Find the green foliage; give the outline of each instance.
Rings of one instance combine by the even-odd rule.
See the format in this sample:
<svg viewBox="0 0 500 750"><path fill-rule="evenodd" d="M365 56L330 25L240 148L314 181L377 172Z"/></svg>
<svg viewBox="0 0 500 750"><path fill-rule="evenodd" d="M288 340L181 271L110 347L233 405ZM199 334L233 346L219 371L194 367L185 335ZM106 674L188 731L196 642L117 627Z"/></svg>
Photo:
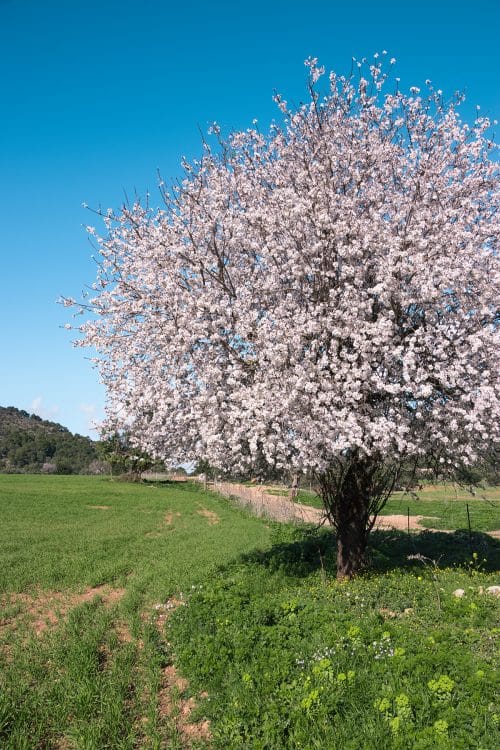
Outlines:
<svg viewBox="0 0 500 750"><path fill-rule="evenodd" d="M35 473L39 472L65 474L73 474L84 473L97 456L95 443L87 437L73 434L61 425L42 419L36 415L11 407L0 407L0 472L23 473Z"/></svg>
<svg viewBox="0 0 500 750"><path fill-rule="evenodd" d="M207 460L199 460L196 464L193 472L195 475L204 474L208 479L212 479L216 475L217 471L212 467L210 465Z"/></svg>
<svg viewBox="0 0 500 750"><path fill-rule="evenodd" d="M280 750L296 748L398 749L494 750L500 718L494 668L497 651L499 599L480 591L499 580L500 544L482 533L473 534L473 555L465 534L374 532L370 550L373 572L347 583L335 582L335 540L331 531L280 526L252 517L194 483L121 483L107 477L2 475L0 483L0 748L7 750L63 747L128 750L137 747L183 747L175 717L159 712L165 667L174 662L191 683L182 699L208 692L196 715L212 719L213 747ZM99 595L72 608L40 636L35 636L23 603L62 592L72 596L101 583L125 590L122 598L110 606ZM164 633L156 620L171 596L186 603L171 615ZM408 560L410 553L439 561L438 567L423 565L419 558ZM466 590L462 599L451 595L457 587ZM120 628L128 629L130 640L119 638Z"/></svg>
<svg viewBox="0 0 500 750"><path fill-rule="evenodd" d="M148 454L131 445L128 435L115 433L106 439L103 439L97 446L99 456L111 466L113 475L129 476L133 481L139 481L143 473L153 467L155 462Z"/></svg>
<svg viewBox="0 0 500 750"><path fill-rule="evenodd" d="M168 638L172 643L175 657L195 692L205 690L209 693L201 711L212 720L215 748L270 749L320 748L432 750L435 746L452 750L481 747L490 750L497 746L495 665L498 613L498 600L479 591L496 580L491 574L477 572L472 580L466 567L450 567L438 570L442 607L438 608L430 572L405 559L411 543L402 535L391 558L381 554L389 549L387 533L375 532L372 553L380 570L346 583L325 579L319 558L331 559L332 535L284 529L279 531L269 552L248 555L227 567L190 595L186 606L174 613L169 622ZM435 555L466 563L467 551L445 539L430 540L425 533L421 541L425 553L433 542ZM493 567L498 559L498 542L488 540ZM467 590L466 598L458 599L451 594L460 585Z"/></svg>
<svg viewBox="0 0 500 750"><path fill-rule="evenodd" d="M500 471L499 452L497 448L492 446L490 450L481 456L480 460L473 467L460 467L458 474L458 479L465 484L477 485L483 483L490 485L496 485L500 484Z"/></svg>

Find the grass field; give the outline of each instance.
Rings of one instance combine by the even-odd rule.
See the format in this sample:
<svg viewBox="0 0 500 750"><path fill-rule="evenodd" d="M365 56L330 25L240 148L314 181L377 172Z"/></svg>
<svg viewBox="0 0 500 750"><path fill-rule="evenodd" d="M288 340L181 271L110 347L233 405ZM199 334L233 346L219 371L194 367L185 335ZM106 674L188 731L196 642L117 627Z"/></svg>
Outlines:
<svg viewBox="0 0 500 750"><path fill-rule="evenodd" d="M128 484L90 477L0 476L0 746L1 750L64 749L200 748L368 750L430 748L493 750L497 747L500 716L496 678L499 600L485 589L499 582L500 542L478 531L472 535L473 552L467 534L375 532L370 549L372 571L351 582L339 584L334 579L334 538L330 531L277 525L249 516L222 499L191 484ZM434 495L428 505L452 502ZM458 587L465 591L460 599L452 594ZM429 558L407 560L417 553ZM482 526L495 522L485 515Z"/></svg>
<svg viewBox="0 0 500 750"><path fill-rule="evenodd" d="M182 746L175 718L160 710L163 670L168 661L162 637L154 623L159 612L153 606L187 590L241 552L269 546L270 530L260 521L230 507L227 503L188 484L138 485L84 477L0 476L0 590L3 604L0 610L0 638L3 644L0 684L0 747L13 749L47 747L109 748L158 747L166 736L172 748ZM89 600L80 601L86 591L107 584ZM44 629L43 619L59 621Z"/></svg>

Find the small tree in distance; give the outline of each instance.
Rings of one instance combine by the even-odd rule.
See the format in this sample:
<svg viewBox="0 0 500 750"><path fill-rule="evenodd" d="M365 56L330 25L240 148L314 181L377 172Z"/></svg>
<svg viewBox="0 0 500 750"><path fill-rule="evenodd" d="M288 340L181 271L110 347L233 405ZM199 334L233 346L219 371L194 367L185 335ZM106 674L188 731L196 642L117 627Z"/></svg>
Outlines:
<svg viewBox="0 0 500 750"><path fill-rule="evenodd" d="M154 462L149 455L131 444L128 433L115 433L108 435L97 444L97 451L102 460L111 466L111 474L127 477L133 481L140 481L144 472L149 470L153 466Z"/></svg>
<svg viewBox="0 0 500 750"><path fill-rule="evenodd" d="M416 87L403 94L377 55L372 63L354 64L350 76L329 75L326 94L319 93L324 70L308 59L310 101L294 110L276 96L283 120L264 135L256 127L224 137L215 125L216 147L205 144L201 160L185 165L185 179L169 191L162 185L165 207L158 212L138 203L103 215L107 234L98 240L100 261L94 296L83 303L93 314L81 327L82 345L93 346L108 395L108 429L127 429L135 446L171 462L203 457L212 466L243 473L262 460L275 470L314 473L321 491L325 513L336 529L338 578L353 576L363 565L367 537L404 464L432 460L446 476L473 462L499 436L498 381L498 163L492 158L488 119L478 115L469 127L458 116L459 97L447 104L429 81L425 96Z"/></svg>

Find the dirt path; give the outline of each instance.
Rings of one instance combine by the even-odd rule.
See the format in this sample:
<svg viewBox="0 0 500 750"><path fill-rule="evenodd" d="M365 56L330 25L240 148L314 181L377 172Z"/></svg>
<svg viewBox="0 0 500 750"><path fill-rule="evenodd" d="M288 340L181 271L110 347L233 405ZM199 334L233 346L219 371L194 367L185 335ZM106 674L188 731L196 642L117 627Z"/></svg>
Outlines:
<svg viewBox="0 0 500 750"><path fill-rule="evenodd" d="M429 519L436 518L435 516L425 515L413 515L393 514L391 515L380 515L376 520L374 528L383 530L386 529L393 529L407 531L409 526L410 530L423 532L428 531L446 533L454 533L454 529L440 529L432 527L424 527L419 523L424 518ZM303 505L296 504L296 508L300 508L299 512L305 522L310 523L320 523L322 516L322 512L318 509ZM500 530L493 530L484 532L496 539L500 539Z"/></svg>
<svg viewBox="0 0 500 750"><path fill-rule="evenodd" d="M433 518L433 516L427 516L419 515L413 516L401 515L382 515L377 518L374 529L387 529L408 530L408 521L411 530L422 531L426 530L425 528L420 525L420 521L424 518ZM312 523L319 523L322 519L322 511L318 509L303 505L296 504L298 511L305 522ZM438 531L438 529L426 529L429 530Z"/></svg>
<svg viewBox="0 0 500 750"><path fill-rule="evenodd" d="M291 501L287 496L269 494L267 486L248 486L235 483L215 482L212 489L226 497L230 497L259 516L266 516L282 522L291 521L316 524L325 523L321 510L313 507ZM415 515L411 516L394 514L396 515L382 515L377 518L374 529L394 529L407 531L409 522L409 529L418 532L429 531L447 533L454 533L451 529L424 528L419 522L424 518L433 518L433 516ZM500 540L500 530L484 532L495 538Z"/></svg>

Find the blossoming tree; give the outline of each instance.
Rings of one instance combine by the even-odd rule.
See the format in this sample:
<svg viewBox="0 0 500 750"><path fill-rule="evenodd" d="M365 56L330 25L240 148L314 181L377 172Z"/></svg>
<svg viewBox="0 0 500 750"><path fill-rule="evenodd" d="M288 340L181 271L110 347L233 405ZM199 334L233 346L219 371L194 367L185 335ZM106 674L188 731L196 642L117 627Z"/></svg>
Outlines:
<svg viewBox="0 0 500 750"><path fill-rule="evenodd" d="M293 110L277 96L281 118L265 135L255 127L226 137L214 126L216 146L205 145L201 161L185 165L185 179L170 190L162 187L165 206L159 211L138 203L104 215L106 235L97 239L100 257L98 278L83 308L93 312L81 326L82 345L93 346L108 396L107 423L110 432L125 428L139 448L170 462L202 457L215 467L248 472L257 459L277 468L316 474L326 515L336 528L338 577L350 577L361 567L369 532L405 461L434 460L445 473L474 461L478 452L498 437L497 320L499 170L487 135L490 123L478 115L470 127L458 118L458 98L447 104L428 81L425 96L416 87L404 95L376 56L372 65L364 63L347 77L330 73L326 94L320 95L324 70L309 59L309 102Z"/></svg>

